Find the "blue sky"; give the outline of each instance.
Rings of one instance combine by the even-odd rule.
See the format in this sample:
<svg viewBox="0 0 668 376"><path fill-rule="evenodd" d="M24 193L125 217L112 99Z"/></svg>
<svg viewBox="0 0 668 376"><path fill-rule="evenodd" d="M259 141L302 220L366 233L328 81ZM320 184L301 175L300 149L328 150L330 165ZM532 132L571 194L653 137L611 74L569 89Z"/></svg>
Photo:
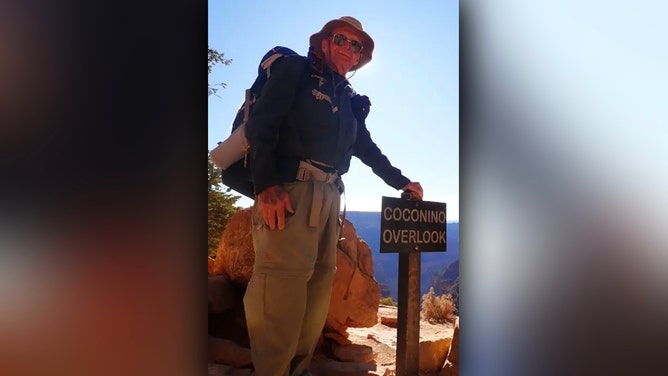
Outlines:
<svg viewBox="0 0 668 376"><path fill-rule="evenodd" d="M425 1L410 3L395 1L339 1L327 5L310 1L273 2L256 0L236 1L209 0L208 41L210 47L224 53L226 58L234 60L230 66L216 65L209 77L209 84L224 82L227 86L208 98L208 150L229 135L233 118L243 99L244 90L251 85L256 75L260 58L271 48L278 45L289 47L301 54L307 54L309 36L318 31L327 21L347 15L357 18L375 41L373 60L349 80L358 93L369 96L372 105L367 124L374 140L391 162L413 181L418 181L424 186L424 200L447 203L448 222L459 219L459 1ZM400 192L388 186L365 165L353 157L350 170L345 176L347 210L381 211L381 196L398 197ZM252 201L243 198L237 203L243 207L252 205Z"/></svg>

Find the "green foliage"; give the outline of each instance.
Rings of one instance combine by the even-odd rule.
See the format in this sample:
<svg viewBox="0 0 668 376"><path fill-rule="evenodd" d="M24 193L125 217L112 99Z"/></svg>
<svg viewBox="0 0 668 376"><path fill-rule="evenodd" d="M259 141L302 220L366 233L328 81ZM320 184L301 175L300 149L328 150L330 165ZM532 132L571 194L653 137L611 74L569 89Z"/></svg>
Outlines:
<svg viewBox="0 0 668 376"><path fill-rule="evenodd" d="M222 191L221 187L220 170L211 162L209 154L208 163L208 256L215 257L216 252L222 233L233 214L240 209L235 205L240 197Z"/></svg>
<svg viewBox="0 0 668 376"><path fill-rule="evenodd" d="M213 164L210 158L210 152L208 155L208 192L216 191L220 191L221 189L220 185L222 184L220 169Z"/></svg>
<svg viewBox="0 0 668 376"><path fill-rule="evenodd" d="M213 49L208 48L208 74L210 74L214 65L220 63L226 66L232 64L232 59L224 59L224 53L221 53ZM215 84L208 84L208 95L216 94L218 89L214 86L219 86L225 89L225 83L219 83Z"/></svg>
<svg viewBox="0 0 668 376"><path fill-rule="evenodd" d="M398 306L398 304L397 303L393 301L392 297L391 296L389 297L381 297L380 302L380 304L390 306Z"/></svg>
<svg viewBox="0 0 668 376"><path fill-rule="evenodd" d="M208 255L214 258L222 233L233 214L240 209L235 205L240 197L221 191L221 185L220 170L211 161L209 153L208 162ZM208 47L208 74L210 74L214 65L220 63L224 65L231 65L232 59L225 59L224 54ZM214 84L215 85L208 84L208 95L216 94L218 89L214 86L226 87L224 83Z"/></svg>

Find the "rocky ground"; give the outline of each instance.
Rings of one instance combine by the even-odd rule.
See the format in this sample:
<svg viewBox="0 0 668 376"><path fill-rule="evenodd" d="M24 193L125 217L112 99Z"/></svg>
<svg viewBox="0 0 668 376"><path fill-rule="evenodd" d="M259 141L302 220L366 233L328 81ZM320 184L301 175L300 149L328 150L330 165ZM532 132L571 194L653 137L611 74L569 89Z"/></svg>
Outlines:
<svg viewBox="0 0 668 376"><path fill-rule="evenodd" d="M336 360L319 352L314 358L311 369L314 376L388 376L395 375L396 367L396 357L397 331L396 327L397 307L380 305L378 314L379 319L377 324L369 328L347 328L348 338L357 350L348 352L349 359L345 361ZM420 368L432 368L419 374L423 376L457 375L454 368L447 373L447 368L441 369L444 363L442 357L446 355L454 335L455 323L433 324L420 320ZM252 375L251 368L237 368L228 365L209 363L209 376L245 376Z"/></svg>
<svg viewBox="0 0 668 376"><path fill-rule="evenodd" d="M366 374L371 375L394 375L396 367L396 356L397 334L396 324L397 312L397 307L393 307L381 305L379 308L379 320L377 324L370 328L348 328L349 337L348 338L352 343L370 346L376 355L375 360L375 365L376 369ZM424 320L420 321L420 341L423 347L427 347L423 344L440 344L445 346L446 352L454 333L454 323L440 324L431 324ZM421 354L421 358L427 358L426 354ZM437 376L439 371L433 374ZM424 359L421 363L425 363Z"/></svg>

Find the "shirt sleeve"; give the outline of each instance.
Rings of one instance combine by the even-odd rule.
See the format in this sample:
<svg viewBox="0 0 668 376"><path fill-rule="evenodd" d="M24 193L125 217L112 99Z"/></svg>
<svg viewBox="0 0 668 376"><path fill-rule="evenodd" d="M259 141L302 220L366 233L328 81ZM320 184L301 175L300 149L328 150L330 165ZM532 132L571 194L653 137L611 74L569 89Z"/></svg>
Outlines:
<svg viewBox="0 0 668 376"><path fill-rule="evenodd" d="M279 131L283 120L294 102L299 81L305 69L303 58L296 56L288 56L274 63L271 68L271 73L265 84L258 99L253 108L246 125L246 134L250 147L250 166L256 194L269 187L280 183L276 170L276 149Z"/></svg>
<svg viewBox="0 0 668 376"><path fill-rule="evenodd" d="M366 165L371 167L372 171L384 181L388 185L396 189L400 189L410 182L408 178L402 175L401 171L392 165L389 160L381 151L371 138L370 133L366 127L365 121L358 119L357 136L353 149L353 155L360 159Z"/></svg>

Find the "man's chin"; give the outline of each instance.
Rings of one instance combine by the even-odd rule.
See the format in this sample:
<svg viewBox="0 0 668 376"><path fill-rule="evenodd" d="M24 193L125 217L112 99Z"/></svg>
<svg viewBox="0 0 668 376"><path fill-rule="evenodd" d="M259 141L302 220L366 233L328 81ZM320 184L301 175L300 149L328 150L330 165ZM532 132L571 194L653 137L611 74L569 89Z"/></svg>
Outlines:
<svg viewBox="0 0 668 376"><path fill-rule="evenodd" d="M343 61L350 62L352 63L353 59L353 57L348 55L344 53L337 53L338 57Z"/></svg>
<svg viewBox="0 0 668 376"><path fill-rule="evenodd" d="M335 65L339 68L348 68L344 70L347 72L350 68L355 65L353 61L351 60L342 60Z"/></svg>

